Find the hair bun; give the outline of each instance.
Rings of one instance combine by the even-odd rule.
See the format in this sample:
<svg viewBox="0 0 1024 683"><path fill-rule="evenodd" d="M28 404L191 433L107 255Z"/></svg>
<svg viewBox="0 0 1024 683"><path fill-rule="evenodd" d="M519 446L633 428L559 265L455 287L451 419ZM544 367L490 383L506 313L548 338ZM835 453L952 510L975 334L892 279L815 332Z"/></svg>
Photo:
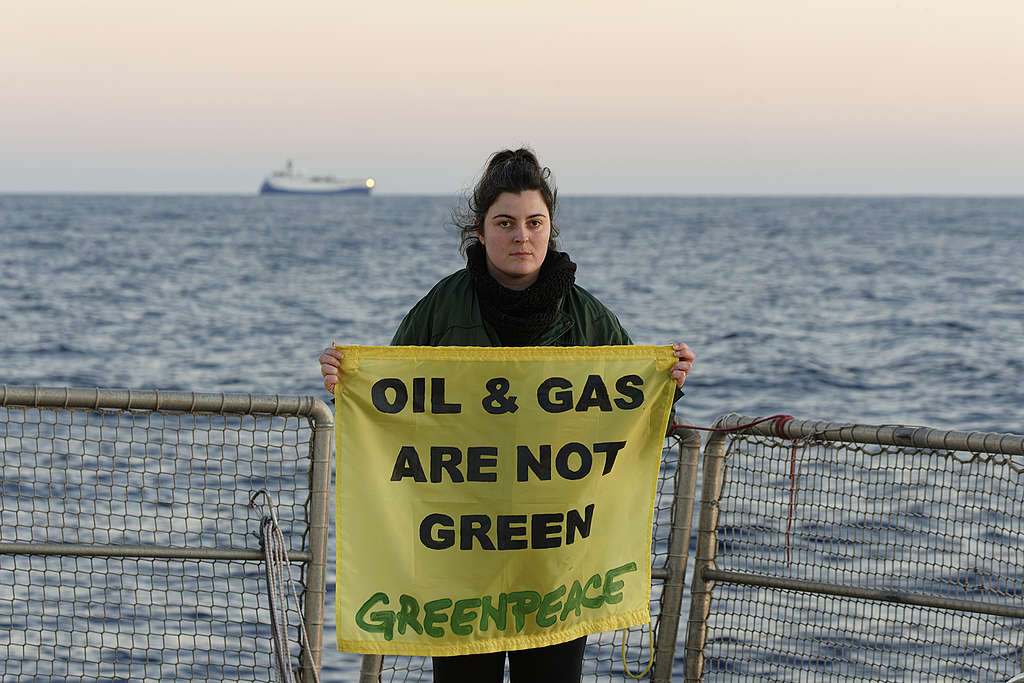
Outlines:
<svg viewBox="0 0 1024 683"><path fill-rule="evenodd" d="M533 151L527 148L520 148L515 150L507 149L494 153L491 157L486 170L490 171L499 166L513 163L540 168L540 164L536 156Z"/></svg>

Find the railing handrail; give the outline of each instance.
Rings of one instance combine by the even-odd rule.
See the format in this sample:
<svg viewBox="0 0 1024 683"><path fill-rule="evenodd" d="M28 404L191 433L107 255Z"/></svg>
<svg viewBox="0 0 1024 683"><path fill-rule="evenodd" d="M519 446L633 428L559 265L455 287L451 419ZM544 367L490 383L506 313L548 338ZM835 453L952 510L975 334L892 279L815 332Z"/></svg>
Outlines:
<svg viewBox="0 0 1024 683"><path fill-rule="evenodd" d="M309 396L232 393L208 393L153 390L25 386L1 384L0 389L0 406L110 410L160 410L223 414L259 414L304 416L313 417L320 426L333 426L333 410L322 401Z"/></svg>
<svg viewBox="0 0 1024 683"><path fill-rule="evenodd" d="M780 429L786 437L795 439L818 438L823 440L944 450L995 453L1010 455L1024 455L1024 435L1005 433L966 431L947 431L926 427L902 425L872 425L830 422L822 420L800 420L795 419L784 422L779 428L774 422L766 422L749 428L744 432L765 436L779 436L775 429ZM733 414L718 418L714 423L714 428L732 428L754 421L760 418Z"/></svg>

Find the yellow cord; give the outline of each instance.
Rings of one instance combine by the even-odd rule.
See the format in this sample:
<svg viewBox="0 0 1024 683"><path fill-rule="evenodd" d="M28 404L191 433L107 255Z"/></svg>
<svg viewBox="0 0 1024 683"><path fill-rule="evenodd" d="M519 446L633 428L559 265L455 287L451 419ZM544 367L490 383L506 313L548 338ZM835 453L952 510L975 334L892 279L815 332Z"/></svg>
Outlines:
<svg viewBox="0 0 1024 683"><path fill-rule="evenodd" d="M626 629L623 629L622 654L622 661L624 670L629 677L637 680L645 676L650 670L653 664L653 649L651 652L651 657L647 666L641 673L634 675L630 670L626 660ZM652 634L652 628L650 620L648 623L648 629ZM642 651L643 631L641 626L641 649Z"/></svg>

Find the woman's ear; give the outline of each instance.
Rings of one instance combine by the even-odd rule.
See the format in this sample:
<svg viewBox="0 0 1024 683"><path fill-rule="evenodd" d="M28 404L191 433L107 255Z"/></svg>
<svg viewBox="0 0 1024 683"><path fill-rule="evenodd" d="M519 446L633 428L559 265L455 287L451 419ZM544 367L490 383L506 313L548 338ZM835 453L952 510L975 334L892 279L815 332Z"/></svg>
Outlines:
<svg viewBox="0 0 1024 683"><path fill-rule="evenodd" d="M479 227L477 227L476 232L477 238L481 245L485 245L484 235L484 231Z"/></svg>

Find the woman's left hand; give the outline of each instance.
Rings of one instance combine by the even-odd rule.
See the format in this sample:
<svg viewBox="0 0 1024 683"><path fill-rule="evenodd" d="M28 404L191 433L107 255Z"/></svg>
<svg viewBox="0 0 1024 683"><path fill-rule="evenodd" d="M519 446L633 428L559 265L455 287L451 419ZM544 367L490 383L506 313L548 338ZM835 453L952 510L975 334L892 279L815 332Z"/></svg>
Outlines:
<svg viewBox="0 0 1024 683"><path fill-rule="evenodd" d="M682 388L695 359L695 355L685 343L677 342L672 344L675 357L679 359L669 370L669 374L676 383L679 388Z"/></svg>

